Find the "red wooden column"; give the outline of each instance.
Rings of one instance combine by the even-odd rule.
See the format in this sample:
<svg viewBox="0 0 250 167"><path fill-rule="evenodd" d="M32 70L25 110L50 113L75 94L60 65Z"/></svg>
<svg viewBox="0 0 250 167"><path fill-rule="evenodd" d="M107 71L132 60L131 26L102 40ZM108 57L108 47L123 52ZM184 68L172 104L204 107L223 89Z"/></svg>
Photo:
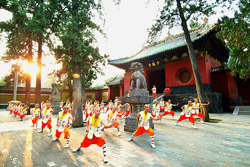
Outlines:
<svg viewBox="0 0 250 167"><path fill-rule="evenodd" d="M111 98L111 90L109 85L108 87L108 100L112 99Z"/></svg>
<svg viewBox="0 0 250 167"><path fill-rule="evenodd" d="M123 85L121 83L119 86L120 91L121 92L119 93L121 98L123 95Z"/></svg>
<svg viewBox="0 0 250 167"><path fill-rule="evenodd" d="M228 69L227 74L228 89L228 94L230 98L234 97L232 98L238 97L238 92L237 88L236 81L235 77L234 77L230 75L230 71Z"/></svg>

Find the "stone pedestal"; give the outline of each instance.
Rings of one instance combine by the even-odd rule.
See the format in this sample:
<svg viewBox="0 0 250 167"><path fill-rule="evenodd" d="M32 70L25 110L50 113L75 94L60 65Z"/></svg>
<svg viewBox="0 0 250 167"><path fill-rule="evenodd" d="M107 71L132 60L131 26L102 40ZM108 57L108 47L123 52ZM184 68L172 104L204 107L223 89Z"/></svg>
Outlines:
<svg viewBox="0 0 250 167"><path fill-rule="evenodd" d="M50 97L51 103L51 108L55 109L55 113L54 111L53 114L58 114L61 110L60 103L61 99L60 96L56 95L57 96L52 96Z"/></svg>
<svg viewBox="0 0 250 167"><path fill-rule="evenodd" d="M132 113L126 118L125 119L124 131L134 132L137 128L138 126L136 118L139 112L144 110L144 105L146 104L150 104L155 99L151 96L139 96L140 93L144 94L145 95L149 92L147 91L142 92L131 91L130 94L130 97L118 97L119 101L121 101L122 104L129 103L131 107L130 110L134 112ZM154 128L154 125L152 120L150 120L150 124L151 128ZM137 96L132 96L134 95L139 95ZM131 93L132 92L132 95Z"/></svg>
<svg viewBox="0 0 250 167"><path fill-rule="evenodd" d="M145 97L149 97L149 91L142 89L138 90L133 90L129 92L131 98L132 97L138 97L136 96Z"/></svg>

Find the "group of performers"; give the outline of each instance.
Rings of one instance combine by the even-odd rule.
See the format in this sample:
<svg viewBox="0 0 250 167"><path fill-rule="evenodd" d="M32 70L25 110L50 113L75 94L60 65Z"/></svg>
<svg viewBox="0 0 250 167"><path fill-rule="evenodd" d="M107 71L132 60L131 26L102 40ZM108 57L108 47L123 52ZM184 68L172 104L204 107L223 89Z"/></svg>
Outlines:
<svg viewBox="0 0 250 167"><path fill-rule="evenodd" d="M97 100L95 100L94 105L92 101L93 100L86 101L83 113L84 116L85 114L85 120L86 122L88 118L92 116L94 112L94 108L98 106L100 107L100 112L103 113L108 113L108 117L115 107L115 112L116 110L117 114L115 117L117 116L117 117L121 118L121 122L122 120L122 119L127 117L130 113L130 106L127 102L125 105L121 105L121 101L118 101L117 97L114 101L114 103L111 99L107 105L107 107L105 111L104 106L107 104L102 101L101 103ZM127 104L126 111L121 111L121 109Z"/></svg>
<svg viewBox="0 0 250 167"><path fill-rule="evenodd" d="M22 104L23 103L19 102L15 104L11 102L10 101L9 106L10 115L13 115L14 117L18 117L20 120L21 121L25 122L25 117L27 113L28 108L26 104L22 105Z"/></svg>
<svg viewBox="0 0 250 167"><path fill-rule="evenodd" d="M116 128L119 136L121 136L120 129L118 121L118 117L123 118L130 114L130 105L126 103L127 104L122 105L118 99L115 99L114 102L110 101L107 106L106 111L104 108L105 103L103 101L100 103L96 100L93 105L91 100L86 102L85 105L84 111L86 115L86 121L87 125L86 134L83 140L78 147L73 150L73 152L80 151L81 147L85 148L90 146L91 144L95 144L102 148L103 154L103 159L106 164L108 161L106 155L106 143L100 132L110 128ZM137 129L128 140L129 142L134 141L135 136L139 136L147 132L150 137L151 141L151 147L155 149L154 139L155 141L155 134L149 124L149 120L152 119L155 121L161 120L163 116L170 114L173 118L175 114L172 110L172 106L177 106L180 104L172 104L170 98L166 103L162 98L160 102L156 101L153 105L150 106L149 104L144 105L144 111L139 112L136 118L138 125ZM36 103L34 108L31 109L32 123L32 127L37 130L38 126L38 120L41 114L41 130L37 133L42 133L46 127L50 130L48 136L52 136L52 114L55 110L51 108L50 102L42 102L40 110L38 102ZM75 121L74 115L73 117L70 111L73 105L69 101L64 105L62 105L62 111L58 113L56 128L55 138L52 140L53 142L58 141L62 133L64 133L64 139L66 139L66 143L65 148L69 148L69 142L70 138L69 127L71 121ZM194 124L195 122L194 116L196 115L201 118L201 122L203 122L203 116L199 109L203 106L208 105L211 103L204 104L200 104L197 99L194 99L194 102L188 100L188 104L181 107L182 111L180 116L175 125L178 125L179 122L188 119L192 123L194 128L196 128ZM22 111L26 110L25 115L27 112L27 106L25 105L22 107L21 103L14 105L10 103L10 113L13 113L15 115L19 115L22 120ZM100 116L101 112L107 113L107 119L102 119ZM121 111L123 107L126 107L126 111L125 113ZM149 112L151 108L152 110L151 115ZM163 114L159 113L163 110Z"/></svg>

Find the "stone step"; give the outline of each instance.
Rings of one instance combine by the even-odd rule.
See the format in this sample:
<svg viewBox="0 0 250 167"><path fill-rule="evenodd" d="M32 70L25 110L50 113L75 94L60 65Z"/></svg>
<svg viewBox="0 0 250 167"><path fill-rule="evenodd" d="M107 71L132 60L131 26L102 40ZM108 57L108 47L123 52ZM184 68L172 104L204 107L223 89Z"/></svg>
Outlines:
<svg viewBox="0 0 250 167"><path fill-rule="evenodd" d="M237 114L240 115L250 115L250 111L241 111Z"/></svg>
<svg viewBox="0 0 250 167"><path fill-rule="evenodd" d="M250 106L236 106L234 110L233 115L250 115Z"/></svg>

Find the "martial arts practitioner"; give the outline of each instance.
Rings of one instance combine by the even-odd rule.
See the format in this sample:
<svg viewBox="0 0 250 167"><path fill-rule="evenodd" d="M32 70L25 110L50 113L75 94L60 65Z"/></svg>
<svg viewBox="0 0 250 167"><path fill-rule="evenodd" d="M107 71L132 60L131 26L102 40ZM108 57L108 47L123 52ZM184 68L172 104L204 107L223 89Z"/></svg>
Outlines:
<svg viewBox="0 0 250 167"><path fill-rule="evenodd" d="M179 122L184 120L187 119L193 124L193 128L196 128L195 124L195 120L193 116L191 114L192 109L196 109L192 107L194 106L193 105L191 100L189 100L188 103L188 105L185 105L181 107L182 111L181 115L180 116L175 125L177 126Z"/></svg>
<svg viewBox="0 0 250 167"><path fill-rule="evenodd" d="M26 104L24 104L24 106L20 108L20 112L19 115L21 122L22 120L24 124L25 122L25 117L27 113L27 109L28 109Z"/></svg>
<svg viewBox="0 0 250 167"><path fill-rule="evenodd" d="M69 128L70 120L74 121L75 119L74 120L72 116L69 112L69 106L67 106L65 105L62 112L59 112L57 120L57 128L55 136L56 136L52 141L54 142L59 140L60 136L62 133L63 131L64 133L64 139L66 139L66 143L65 148L68 148L69 146L69 138L70 140Z"/></svg>
<svg viewBox="0 0 250 167"><path fill-rule="evenodd" d="M117 97L116 97L114 101L116 107L118 101L119 101Z"/></svg>
<svg viewBox="0 0 250 167"><path fill-rule="evenodd" d="M107 116L108 123L114 122L113 126L109 127L111 126L105 127L104 125L104 129L115 127L113 128L117 128L118 134L118 136L121 136L120 132L119 123L117 121L117 116L118 112L117 114L117 108L114 106L112 106L112 110Z"/></svg>
<svg viewBox="0 0 250 167"><path fill-rule="evenodd" d="M195 97L193 105L193 109L191 113L192 116L196 115L200 118L200 122L203 123L204 123L203 118L204 117L203 114L198 110L203 106L207 106L211 103L209 102L206 104L202 104L198 103L198 99L196 98ZM197 109L194 109L195 108Z"/></svg>
<svg viewBox="0 0 250 167"><path fill-rule="evenodd" d="M159 103L160 107L160 111L164 111L165 106L165 102L162 97L161 100Z"/></svg>
<svg viewBox="0 0 250 167"><path fill-rule="evenodd" d="M155 138L155 134L149 124L149 122L150 118L154 120L159 120L159 117L154 117L148 113L150 109L149 104L145 104L147 105L144 105L144 111L139 112L136 119L137 119L138 127L136 131L135 131L130 139L128 139L129 142L134 140L134 137L137 136L141 135L147 132L151 139L151 147L154 148L155 148L154 140Z"/></svg>
<svg viewBox="0 0 250 167"><path fill-rule="evenodd" d="M31 109L32 122L32 126L30 127L34 127L34 125L36 130L38 126L38 121L40 114L39 103L36 103L35 106L36 107Z"/></svg>
<svg viewBox="0 0 250 167"><path fill-rule="evenodd" d="M70 109L72 105L70 101L68 100L67 99L66 105L69 106Z"/></svg>
<svg viewBox="0 0 250 167"><path fill-rule="evenodd" d="M128 103L126 103L123 105L121 105L121 101L117 101L116 104L115 109L116 107L117 116L121 118L121 123L122 121L122 117L124 114L125 113L121 111L121 107L122 108Z"/></svg>
<svg viewBox="0 0 250 167"><path fill-rule="evenodd" d="M14 111L13 114L14 112L14 116L15 118L18 114L19 107L20 103L17 103L14 107Z"/></svg>
<svg viewBox="0 0 250 167"><path fill-rule="evenodd" d="M17 115L20 119L20 114L22 107L22 103L20 103L22 102L18 103L18 105L16 109L16 117Z"/></svg>
<svg viewBox="0 0 250 167"><path fill-rule="evenodd" d="M161 115L164 116L170 114L172 117L173 119L175 114L172 110L172 106L178 106L179 104L178 102L176 105L171 103L171 102L170 98L167 103L165 105L165 109L163 114Z"/></svg>
<svg viewBox="0 0 250 167"><path fill-rule="evenodd" d="M102 101L100 105L100 111L103 112L104 112L104 106L105 104L103 100Z"/></svg>
<svg viewBox="0 0 250 167"><path fill-rule="evenodd" d="M86 130L87 134L86 134L84 139L81 143L80 146L73 150L73 152L75 152L80 151L81 147L85 147L84 148L88 147L92 144L95 144L102 148L103 154L103 159L105 164L106 162L107 164L108 160L106 156L106 143L104 139L100 134L101 128L101 126L109 127L113 127L114 122L107 123L107 121L100 118L100 108L98 107L97 106L94 110L94 115L90 117L87 121L87 128Z"/></svg>
<svg viewBox="0 0 250 167"><path fill-rule="evenodd" d="M88 105L89 105L89 101L87 100L85 103L85 105L83 104L85 106L84 109L85 115L87 113ZM84 115L84 114L83 113L83 115Z"/></svg>
<svg viewBox="0 0 250 167"><path fill-rule="evenodd" d="M154 103L151 107L152 110L151 115L153 117L159 117L159 118L161 122L162 115L160 113L160 106L158 101L156 101L155 104Z"/></svg>
<svg viewBox="0 0 250 167"><path fill-rule="evenodd" d="M43 110L42 115L42 125L41 130L37 133L42 133L45 127L47 126L49 129L49 133L48 137L52 136L52 129L51 122L52 112L54 112L54 109L51 108L51 103L47 103L46 106L47 107Z"/></svg>
<svg viewBox="0 0 250 167"><path fill-rule="evenodd" d="M109 103L108 104L108 108L107 106L106 112L110 112L108 111L113 109L110 107L114 104L113 103L111 99Z"/></svg>
<svg viewBox="0 0 250 167"><path fill-rule="evenodd" d="M13 116L16 117L16 113L17 105L19 104L15 103L17 104L14 104L13 109Z"/></svg>
<svg viewBox="0 0 250 167"><path fill-rule="evenodd" d="M61 110L62 112L63 108L64 104L63 106L64 102L62 101L60 103Z"/></svg>
<svg viewBox="0 0 250 167"><path fill-rule="evenodd" d="M127 108L125 112L125 115L122 116L122 120L125 116L125 119L130 113L130 104L127 104Z"/></svg>
<svg viewBox="0 0 250 167"><path fill-rule="evenodd" d="M9 111L10 111L9 115L12 115L13 111L13 106L14 106L11 101L9 104Z"/></svg>
<svg viewBox="0 0 250 167"><path fill-rule="evenodd" d="M91 118L93 110L94 108L94 104L93 106L92 101L91 99L87 107L86 117L85 115L86 121L90 116Z"/></svg>
<svg viewBox="0 0 250 167"><path fill-rule="evenodd" d="M154 84L152 90L151 88L153 96L155 99L157 95L156 94L157 90Z"/></svg>

